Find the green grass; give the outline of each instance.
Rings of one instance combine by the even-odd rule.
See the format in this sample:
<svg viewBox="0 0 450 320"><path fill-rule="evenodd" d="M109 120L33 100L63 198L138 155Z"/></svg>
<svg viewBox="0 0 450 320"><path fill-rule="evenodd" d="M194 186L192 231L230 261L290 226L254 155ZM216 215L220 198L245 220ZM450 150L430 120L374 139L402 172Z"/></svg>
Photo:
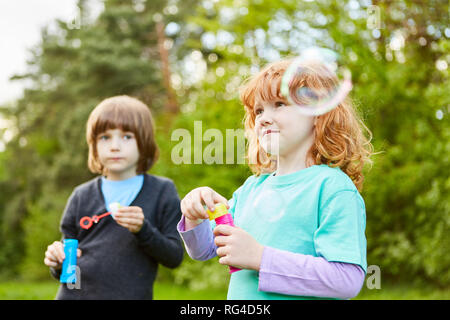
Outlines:
<svg viewBox="0 0 450 320"><path fill-rule="evenodd" d="M6 282L0 283L0 299L5 300L51 300L55 297L58 287L58 283L55 281L47 281L45 282L26 282Z"/></svg>
<svg viewBox="0 0 450 320"><path fill-rule="evenodd" d="M380 289L368 289L365 285L355 300L450 300L450 289L437 289L433 287L429 286L416 286L405 284L396 285L392 284L385 284L384 286L382 282Z"/></svg>
<svg viewBox="0 0 450 320"><path fill-rule="evenodd" d="M427 300L431 299L442 300L450 300L450 289L445 289L438 290L431 287L416 287L404 284L400 285L381 284L381 289L368 290L365 286L356 298L358 300L375 300L379 299L392 300L398 300L402 299L409 300ZM0 299L7 300L52 300L55 296L59 285L57 281L35 282L14 282L4 282L0 283ZM170 283L156 282L154 289L154 296L155 300L215 300L226 299L226 291L214 290L203 290L193 291Z"/></svg>
<svg viewBox="0 0 450 320"><path fill-rule="evenodd" d="M190 290L183 287L174 285L169 283L156 282L154 288L154 299L157 300L225 300L227 295L227 291L202 289L204 290Z"/></svg>
<svg viewBox="0 0 450 320"><path fill-rule="evenodd" d="M59 285L59 283L55 281L35 282L23 282L18 281L14 282L0 282L0 300L52 300L55 298ZM194 291L168 283L164 283L156 282L154 288L154 300L221 300L226 299L226 291L214 290L198 290Z"/></svg>

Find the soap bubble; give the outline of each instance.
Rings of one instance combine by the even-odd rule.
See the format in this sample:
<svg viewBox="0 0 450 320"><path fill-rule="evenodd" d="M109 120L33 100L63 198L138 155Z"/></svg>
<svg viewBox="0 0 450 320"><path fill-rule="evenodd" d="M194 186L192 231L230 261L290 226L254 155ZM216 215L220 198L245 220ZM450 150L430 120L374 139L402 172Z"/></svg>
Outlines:
<svg viewBox="0 0 450 320"><path fill-rule="evenodd" d="M290 106L296 107L298 111L305 115L315 116L327 113L341 103L352 89L351 72L346 68L342 66L338 54L331 50L317 47L313 47L303 51L301 55L293 59L284 74L281 83L281 93L287 100Z"/></svg>
<svg viewBox="0 0 450 320"><path fill-rule="evenodd" d="M279 220L286 214L286 210L287 202L282 192L279 191L275 188L269 184L265 184L263 188L260 192L255 198L253 204L253 212L258 212L257 219L262 219L267 222L271 223L275 222Z"/></svg>

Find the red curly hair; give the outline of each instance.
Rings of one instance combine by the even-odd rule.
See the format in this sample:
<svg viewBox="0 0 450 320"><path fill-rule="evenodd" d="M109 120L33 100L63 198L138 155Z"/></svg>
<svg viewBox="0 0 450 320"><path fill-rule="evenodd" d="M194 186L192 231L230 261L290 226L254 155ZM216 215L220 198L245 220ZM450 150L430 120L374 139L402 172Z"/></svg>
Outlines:
<svg viewBox="0 0 450 320"><path fill-rule="evenodd" d="M370 157L373 153L373 147L371 143L372 135L370 131L365 125L354 108L351 101L348 97L331 111L317 117L314 129L315 139L313 144L307 153L306 160L307 166L325 164L331 167L338 167L349 176L359 191L362 191L364 178L362 171L365 164L372 164ZM246 135L248 142L247 159L252 172L257 175L263 173L272 172L276 169L276 164L260 145L254 131L255 123L254 107L256 98L265 101L277 99L285 99L281 94L280 90L281 80L292 59L285 59L280 61L269 64L258 73L246 81L240 89L240 96L245 108L245 116L244 120ZM315 63L305 66L311 71L300 76L291 83L291 91L303 86L316 89L331 88L338 82L337 77L321 64ZM364 134L364 129L368 134L368 139Z"/></svg>

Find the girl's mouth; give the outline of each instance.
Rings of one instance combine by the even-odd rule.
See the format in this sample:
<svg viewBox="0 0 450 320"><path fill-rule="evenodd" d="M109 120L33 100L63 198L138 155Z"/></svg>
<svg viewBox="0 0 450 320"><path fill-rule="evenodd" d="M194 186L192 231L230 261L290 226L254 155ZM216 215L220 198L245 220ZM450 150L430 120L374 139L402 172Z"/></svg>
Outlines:
<svg viewBox="0 0 450 320"><path fill-rule="evenodd" d="M279 130L269 129L267 131L266 129L263 133L263 137L264 136L267 134L275 133L279 133Z"/></svg>

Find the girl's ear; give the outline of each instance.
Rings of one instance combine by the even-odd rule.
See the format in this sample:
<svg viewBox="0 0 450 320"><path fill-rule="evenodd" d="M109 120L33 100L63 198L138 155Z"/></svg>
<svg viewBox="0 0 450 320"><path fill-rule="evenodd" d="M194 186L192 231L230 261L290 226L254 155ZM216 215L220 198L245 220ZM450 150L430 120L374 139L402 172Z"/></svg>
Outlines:
<svg viewBox="0 0 450 320"><path fill-rule="evenodd" d="M313 125L316 126L318 117L316 116L314 117L314 121Z"/></svg>

